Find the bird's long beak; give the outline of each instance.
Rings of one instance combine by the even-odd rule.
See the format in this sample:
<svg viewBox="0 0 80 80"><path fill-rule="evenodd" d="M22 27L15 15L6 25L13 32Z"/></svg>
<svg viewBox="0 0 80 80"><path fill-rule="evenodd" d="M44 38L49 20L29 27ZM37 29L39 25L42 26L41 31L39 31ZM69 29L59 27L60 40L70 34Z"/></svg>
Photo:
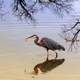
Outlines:
<svg viewBox="0 0 80 80"><path fill-rule="evenodd" d="M30 38L34 37L34 35L31 36L24 39L26 40Z"/></svg>

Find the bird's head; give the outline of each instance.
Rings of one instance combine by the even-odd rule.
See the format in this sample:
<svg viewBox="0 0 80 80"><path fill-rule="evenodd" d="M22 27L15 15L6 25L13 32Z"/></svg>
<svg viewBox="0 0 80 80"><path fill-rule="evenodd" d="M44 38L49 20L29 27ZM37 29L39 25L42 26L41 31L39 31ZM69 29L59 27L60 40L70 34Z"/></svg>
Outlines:
<svg viewBox="0 0 80 80"><path fill-rule="evenodd" d="M38 36L34 34L35 35L33 35L29 37L25 38L26 40L30 38L36 39Z"/></svg>

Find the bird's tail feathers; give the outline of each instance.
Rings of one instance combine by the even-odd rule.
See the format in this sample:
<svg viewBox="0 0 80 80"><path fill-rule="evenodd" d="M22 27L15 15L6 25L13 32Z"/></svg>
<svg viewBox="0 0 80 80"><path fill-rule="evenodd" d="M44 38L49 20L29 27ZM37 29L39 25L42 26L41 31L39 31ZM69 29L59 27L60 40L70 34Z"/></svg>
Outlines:
<svg viewBox="0 0 80 80"><path fill-rule="evenodd" d="M65 49L66 48L62 47L62 50L65 51Z"/></svg>
<svg viewBox="0 0 80 80"><path fill-rule="evenodd" d="M65 48L64 47L60 45L59 49L65 51Z"/></svg>

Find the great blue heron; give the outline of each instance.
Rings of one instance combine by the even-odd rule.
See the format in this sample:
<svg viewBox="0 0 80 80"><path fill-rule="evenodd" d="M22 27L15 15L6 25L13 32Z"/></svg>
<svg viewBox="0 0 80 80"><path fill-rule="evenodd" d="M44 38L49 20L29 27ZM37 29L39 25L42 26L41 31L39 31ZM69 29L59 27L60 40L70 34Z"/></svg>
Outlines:
<svg viewBox="0 0 80 80"><path fill-rule="evenodd" d="M47 60L49 55L48 52L50 50L54 51L57 50L61 50L65 51L65 48L61 45L59 44L55 41L51 39L45 37L40 40L39 41L39 37L37 35L33 35L25 39L28 39L34 37L35 38L34 43L39 46L42 47L44 47L47 51ZM56 55L56 59L57 57L57 53L55 51Z"/></svg>

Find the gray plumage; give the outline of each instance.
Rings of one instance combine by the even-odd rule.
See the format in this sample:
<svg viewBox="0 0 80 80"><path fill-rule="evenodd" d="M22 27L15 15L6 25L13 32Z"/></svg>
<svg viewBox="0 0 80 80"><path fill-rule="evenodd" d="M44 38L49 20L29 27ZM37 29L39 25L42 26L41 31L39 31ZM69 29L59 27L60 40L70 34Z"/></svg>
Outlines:
<svg viewBox="0 0 80 80"><path fill-rule="evenodd" d="M65 51L65 48L61 45L55 41L51 39L47 38L42 38L39 42L39 37L37 35L33 35L31 36L25 39L27 39L33 37L35 37L34 43L39 46L42 47L44 47L47 51L47 61L48 59L48 55L49 57L48 50L56 51L54 50L61 50ZM56 59L57 57L57 52L56 54Z"/></svg>
<svg viewBox="0 0 80 80"><path fill-rule="evenodd" d="M51 39L47 38L42 38L40 42L42 43L45 48L55 51L53 50L61 50L65 51L65 48L61 45L55 41Z"/></svg>

